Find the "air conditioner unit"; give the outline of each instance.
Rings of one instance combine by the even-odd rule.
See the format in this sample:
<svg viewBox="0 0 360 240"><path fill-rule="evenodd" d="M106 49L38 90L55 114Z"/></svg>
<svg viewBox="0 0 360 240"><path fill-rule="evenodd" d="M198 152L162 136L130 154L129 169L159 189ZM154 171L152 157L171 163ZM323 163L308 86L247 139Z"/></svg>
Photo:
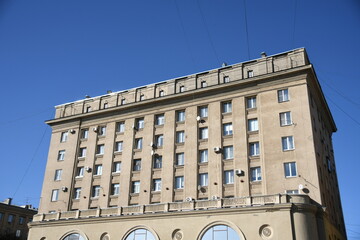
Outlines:
<svg viewBox="0 0 360 240"><path fill-rule="evenodd" d="M188 197L184 200L187 202L192 202L193 200L193 198L192 197Z"/></svg>
<svg viewBox="0 0 360 240"><path fill-rule="evenodd" d="M215 195L213 195L212 197L211 195L211 200L215 200L219 199L219 197Z"/></svg>
<svg viewBox="0 0 360 240"><path fill-rule="evenodd" d="M91 172L91 168L87 166L86 165L85 169L87 172Z"/></svg>
<svg viewBox="0 0 360 240"><path fill-rule="evenodd" d="M214 147L214 152L216 153L220 153L221 152L221 148L219 147Z"/></svg>
<svg viewBox="0 0 360 240"><path fill-rule="evenodd" d="M197 116L196 119L199 123L201 121L201 117L199 116Z"/></svg>
<svg viewBox="0 0 360 240"><path fill-rule="evenodd" d="M98 130L98 127L94 127L93 130L95 132L99 131Z"/></svg>
<svg viewBox="0 0 360 240"><path fill-rule="evenodd" d="M74 134L76 132L75 129L71 129L68 131L72 134Z"/></svg>
<svg viewBox="0 0 360 240"><path fill-rule="evenodd" d="M64 186L60 189L64 192L67 192L68 188L65 186Z"/></svg>
<svg viewBox="0 0 360 240"><path fill-rule="evenodd" d="M244 171L240 169L236 169L235 172L236 175L239 176L243 175L244 173Z"/></svg>

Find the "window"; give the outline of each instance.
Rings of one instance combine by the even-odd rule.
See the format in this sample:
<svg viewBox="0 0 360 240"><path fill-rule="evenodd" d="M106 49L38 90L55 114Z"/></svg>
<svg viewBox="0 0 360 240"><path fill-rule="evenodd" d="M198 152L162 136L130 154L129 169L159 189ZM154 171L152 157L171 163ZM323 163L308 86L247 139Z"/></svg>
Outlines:
<svg viewBox="0 0 360 240"><path fill-rule="evenodd" d="M61 138L60 142L66 142L68 137L68 131L64 132L61 133Z"/></svg>
<svg viewBox="0 0 360 240"><path fill-rule="evenodd" d="M176 133L176 143L184 143L185 139L185 135L184 131L179 131L177 132Z"/></svg>
<svg viewBox="0 0 360 240"><path fill-rule="evenodd" d="M91 106L87 106L86 109L86 113L92 112L91 111Z"/></svg>
<svg viewBox="0 0 360 240"><path fill-rule="evenodd" d="M176 165L179 166L183 166L184 164L184 153L177 153L176 156Z"/></svg>
<svg viewBox="0 0 360 240"><path fill-rule="evenodd" d="M133 171L140 171L141 169L141 159L134 159L133 164Z"/></svg>
<svg viewBox="0 0 360 240"><path fill-rule="evenodd" d="M248 70L247 73L247 77L250 78L254 76L253 70Z"/></svg>
<svg viewBox="0 0 360 240"><path fill-rule="evenodd" d="M142 138L138 138L136 139L135 140L135 149L142 149Z"/></svg>
<svg viewBox="0 0 360 240"><path fill-rule="evenodd" d="M122 105L126 104L126 100L127 99L123 98L121 100L121 105Z"/></svg>
<svg viewBox="0 0 360 240"><path fill-rule="evenodd" d="M59 169L55 170L54 180L56 181L60 181L61 180L62 170L63 169Z"/></svg>
<svg viewBox="0 0 360 240"><path fill-rule="evenodd" d="M204 186L208 186L208 173L202 173L200 174L199 175L199 185L203 187Z"/></svg>
<svg viewBox="0 0 360 240"><path fill-rule="evenodd" d="M79 148L79 157L86 157L86 153L87 149L86 147L81 147L83 148Z"/></svg>
<svg viewBox="0 0 360 240"><path fill-rule="evenodd" d="M226 146L225 148L224 146L223 153L223 158L226 159L233 159L233 146Z"/></svg>
<svg viewBox="0 0 360 240"><path fill-rule="evenodd" d="M240 240L240 238L236 232L236 231L232 229L232 228L225 225L215 225L206 231L204 235L202 236L201 240Z"/></svg>
<svg viewBox="0 0 360 240"><path fill-rule="evenodd" d="M201 106L203 107L199 107L199 116L202 118L204 118L208 117L208 107L206 106Z"/></svg>
<svg viewBox="0 0 360 240"><path fill-rule="evenodd" d="M121 172L121 162L114 162L113 165L113 171L114 173L118 173Z"/></svg>
<svg viewBox="0 0 360 240"><path fill-rule="evenodd" d="M286 190L286 194L299 194L299 190Z"/></svg>
<svg viewBox="0 0 360 240"><path fill-rule="evenodd" d="M127 240L154 240L156 239L154 235L149 231L145 229L137 229L133 231L124 239Z"/></svg>
<svg viewBox="0 0 360 240"><path fill-rule="evenodd" d="M159 126L160 125L164 125L164 123L165 119L164 114L160 114L162 115L156 115L156 123L155 124Z"/></svg>
<svg viewBox="0 0 360 240"><path fill-rule="evenodd" d="M284 89L282 90L278 90L278 100L279 104L280 102L284 102L289 101L289 96L288 89Z"/></svg>
<svg viewBox="0 0 360 240"><path fill-rule="evenodd" d="M257 181L261 181L262 179L261 173L261 169L260 167L256 167L254 168L250 168L250 174L251 180L252 182Z"/></svg>
<svg viewBox="0 0 360 240"><path fill-rule="evenodd" d="M177 111L176 114L176 121L179 122L184 122L185 120L185 110L179 110L181 111Z"/></svg>
<svg viewBox="0 0 360 240"><path fill-rule="evenodd" d="M249 119L248 122L248 131L258 131L258 120L256 119Z"/></svg>
<svg viewBox="0 0 360 240"><path fill-rule="evenodd" d="M58 152L58 156L57 160L59 161L63 161L65 157L65 150L61 150Z"/></svg>
<svg viewBox="0 0 360 240"><path fill-rule="evenodd" d="M227 124L223 124L223 136L228 136L233 134L233 130L232 123L225 123Z"/></svg>
<svg viewBox="0 0 360 240"><path fill-rule="evenodd" d="M287 162L289 163L284 163L284 168L285 176L286 178L291 177L296 177L297 175L296 162Z"/></svg>
<svg viewBox="0 0 360 240"><path fill-rule="evenodd" d="M12 223L14 219L14 215L10 215L12 214L8 215L7 223L8 221L8 223Z"/></svg>
<svg viewBox="0 0 360 240"><path fill-rule="evenodd" d="M100 191L101 187L98 185L96 185L92 187L92 196L91 194L92 198L96 198L100 196Z"/></svg>
<svg viewBox="0 0 360 240"><path fill-rule="evenodd" d="M153 163L153 168L156 169L161 169L162 167L162 156L158 155L157 154L154 158Z"/></svg>
<svg viewBox="0 0 360 240"><path fill-rule="evenodd" d="M58 189L54 189L53 191L52 189L51 201L53 202L58 200L59 192L59 190Z"/></svg>
<svg viewBox="0 0 360 240"><path fill-rule="evenodd" d="M111 189L111 195L115 196L113 195L119 195L119 187L120 187L119 183L115 183L117 184L112 184Z"/></svg>
<svg viewBox="0 0 360 240"><path fill-rule="evenodd" d="M125 122L118 122L116 125L116 132L119 133L124 133L125 129Z"/></svg>
<svg viewBox="0 0 360 240"><path fill-rule="evenodd" d="M140 181L133 181L132 184L132 193L139 193L140 191Z"/></svg>
<svg viewBox="0 0 360 240"><path fill-rule="evenodd" d="M76 174L77 179L79 177L83 177L84 175L84 167L77 167Z"/></svg>
<svg viewBox="0 0 360 240"><path fill-rule="evenodd" d="M77 233L73 233L71 234L66 236L63 240L84 240L86 239L79 234Z"/></svg>
<svg viewBox="0 0 360 240"><path fill-rule="evenodd" d="M106 127L104 126L100 126L99 129L98 135L101 136L105 136L106 134Z"/></svg>
<svg viewBox="0 0 360 240"><path fill-rule="evenodd" d="M259 156L260 152L259 147L259 142L252 142L254 143L250 143L249 146L249 150L250 156Z"/></svg>
<svg viewBox="0 0 360 240"><path fill-rule="evenodd" d="M89 129L82 129L81 132L81 139L87 139L89 134Z"/></svg>
<svg viewBox="0 0 360 240"><path fill-rule="evenodd" d="M206 127L204 128L200 128L199 131L199 139L208 139L208 128Z"/></svg>
<svg viewBox="0 0 360 240"><path fill-rule="evenodd" d="M154 179L153 182L153 191L161 191L161 179Z"/></svg>
<svg viewBox="0 0 360 240"><path fill-rule="evenodd" d="M179 177L175 177L175 189L183 189L184 187L184 176L177 176Z"/></svg>
<svg viewBox="0 0 360 240"><path fill-rule="evenodd" d="M287 151L292 150L295 148L294 145L294 141L293 136L285 136L287 137L282 137L282 147L283 151Z"/></svg>
<svg viewBox="0 0 360 240"><path fill-rule="evenodd" d="M23 217L19 217L19 225L20 225L24 224L25 220L25 218Z"/></svg>
<svg viewBox="0 0 360 240"><path fill-rule="evenodd" d="M156 145L158 147L162 147L163 145L164 139L163 135L157 135L156 137L155 135Z"/></svg>
<svg viewBox="0 0 360 240"><path fill-rule="evenodd" d="M137 119L136 120L136 126L138 130L145 128L144 127L144 118L139 118Z"/></svg>
<svg viewBox="0 0 360 240"><path fill-rule="evenodd" d="M230 82L230 77L228 76L224 76L223 78L223 82L226 83Z"/></svg>
<svg viewBox="0 0 360 240"><path fill-rule="evenodd" d="M3 218L4 214L0 212L0 222Z"/></svg>
<svg viewBox="0 0 360 240"><path fill-rule="evenodd" d="M228 171L224 171L224 184L233 184L234 182L234 170L226 170Z"/></svg>
<svg viewBox="0 0 360 240"><path fill-rule="evenodd" d="M115 148L115 152L122 152L123 150L123 142L121 141L117 142L116 141Z"/></svg>
<svg viewBox="0 0 360 240"><path fill-rule="evenodd" d="M185 87L184 86L180 86L179 90L180 92L181 93L185 91Z"/></svg>
<svg viewBox="0 0 360 240"><path fill-rule="evenodd" d="M252 109L256 108L256 97L249 97L248 96L246 105L247 109Z"/></svg>
<svg viewBox="0 0 360 240"><path fill-rule="evenodd" d="M201 88L203 88L207 87L207 85L206 81L201 81Z"/></svg>
<svg viewBox="0 0 360 240"><path fill-rule="evenodd" d="M290 110L289 112L286 112L280 113L280 126L285 126L293 124L292 123L291 114Z"/></svg>
<svg viewBox="0 0 360 240"><path fill-rule="evenodd" d="M222 103L222 112L224 113L228 113L232 112L232 103L230 102L226 102Z"/></svg>
<svg viewBox="0 0 360 240"><path fill-rule="evenodd" d="M93 174L97 176L102 175L102 165L95 165L95 171L96 172Z"/></svg>
<svg viewBox="0 0 360 240"><path fill-rule="evenodd" d="M101 145L97 145L96 154L100 154L98 155L103 154L104 154L104 144L99 144Z"/></svg>
<svg viewBox="0 0 360 240"><path fill-rule="evenodd" d="M106 101L103 105L103 108L106 109L107 109L109 105L108 104Z"/></svg>
<svg viewBox="0 0 360 240"><path fill-rule="evenodd" d="M208 150L206 149L204 150L200 150L199 153L200 158L199 161L200 163L204 163L208 162Z"/></svg>
<svg viewBox="0 0 360 240"><path fill-rule="evenodd" d="M73 198L76 199L80 199L81 193L81 188L74 188L74 193Z"/></svg>
<svg viewBox="0 0 360 240"><path fill-rule="evenodd" d="M140 97L139 101L140 100L141 101L145 100L145 98L144 94L141 94Z"/></svg>
<svg viewBox="0 0 360 240"><path fill-rule="evenodd" d="M15 235L16 237L20 237L21 235L21 230L16 230Z"/></svg>
<svg viewBox="0 0 360 240"><path fill-rule="evenodd" d="M165 96L165 94L164 90L160 90L159 93L159 97Z"/></svg>

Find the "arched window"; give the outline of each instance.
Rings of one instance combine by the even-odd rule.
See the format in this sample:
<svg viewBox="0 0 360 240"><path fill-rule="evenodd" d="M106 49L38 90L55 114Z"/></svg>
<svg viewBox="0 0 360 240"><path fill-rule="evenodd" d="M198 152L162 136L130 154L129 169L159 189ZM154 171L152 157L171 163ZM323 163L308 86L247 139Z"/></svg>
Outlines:
<svg viewBox="0 0 360 240"><path fill-rule="evenodd" d="M68 235L62 240L85 240L85 238L79 234L77 233L73 233Z"/></svg>
<svg viewBox="0 0 360 240"><path fill-rule="evenodd" d="M216 225L208 229L202 237L201 240L241 240L236 231L232 229L232 228L225 225Z"/></svg>
<svg viewBox="0 0 360 240"><path fill-rule="evenodd" d="M137 229L133 231L124 239L127 240L156 240L155 236L149 231L145 229Z"/></svg>

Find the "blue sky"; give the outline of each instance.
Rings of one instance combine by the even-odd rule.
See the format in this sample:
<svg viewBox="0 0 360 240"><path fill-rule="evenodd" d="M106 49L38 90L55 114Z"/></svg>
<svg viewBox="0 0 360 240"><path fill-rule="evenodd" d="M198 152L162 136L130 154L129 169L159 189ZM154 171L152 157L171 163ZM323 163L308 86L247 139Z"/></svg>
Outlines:
<svg viewBox="0 0 360 240"><path fill-rule="evenodd" d="M86 95L95 96L105 94L107 90L117 91L219 67L223 61L231 64L258 58L263 51L270 55L305 46L314 66L338 128L333 137L339 184L349 239L360 239L360 208L357 200L360 196L357 186L357 175L360 168L360 160L356 151L360 146L358 137L360 133L360 0L321 0L317 1L307 0L252 0L226 0L222 1L210 0L96 1L91 0L63 1L50 1L0 0L0 71L1 91L0 98L2 131L0 142L2 172L0 176L0 200L14 196L14 203L38 205L50 138L51 130L43 121L53 118L55 105L80 99Z"/></svg>

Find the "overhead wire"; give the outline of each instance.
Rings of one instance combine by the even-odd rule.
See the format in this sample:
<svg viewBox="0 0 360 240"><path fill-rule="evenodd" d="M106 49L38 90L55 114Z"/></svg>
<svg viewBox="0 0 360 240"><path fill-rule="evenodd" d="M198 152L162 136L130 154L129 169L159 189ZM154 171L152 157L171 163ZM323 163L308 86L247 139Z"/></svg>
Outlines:
<svg viewBox="0 0 360 240"><path fill-rule="evenodd" d="M292 40L292 47L295 48L295 35L296 25L297 9L297 0L294 0L294 10L293 25Z"/></svg>
<svg viewBox="0 0 360 240"><path fill-rule="evenodd" d="M243 0L244 4L244 9L245 23L246 37L247 43L247 47L248 59L250 59L250 54L249 39L248 26L247 11L246 0Z"/></svg>
<svg viewBox="0 0 360 240"><path fill-rule="evenodd" d="M331 102L342 112L352 120L358 125L360 126L360 122L359 122L344 110L338 105L330 98L324 94L327 99Z"/></svg>
<svg viewBox="0 0 360 240"><path fill-rule="evenodd" d="M19 121L29 118L36 116L49 111L52 110L53 110L53 108L49 108L47 109L39 112L33 113L35 114L30 114L19 118L10 120L8 121L0 122L1 125L5 125L13 123Z"/></svg>

